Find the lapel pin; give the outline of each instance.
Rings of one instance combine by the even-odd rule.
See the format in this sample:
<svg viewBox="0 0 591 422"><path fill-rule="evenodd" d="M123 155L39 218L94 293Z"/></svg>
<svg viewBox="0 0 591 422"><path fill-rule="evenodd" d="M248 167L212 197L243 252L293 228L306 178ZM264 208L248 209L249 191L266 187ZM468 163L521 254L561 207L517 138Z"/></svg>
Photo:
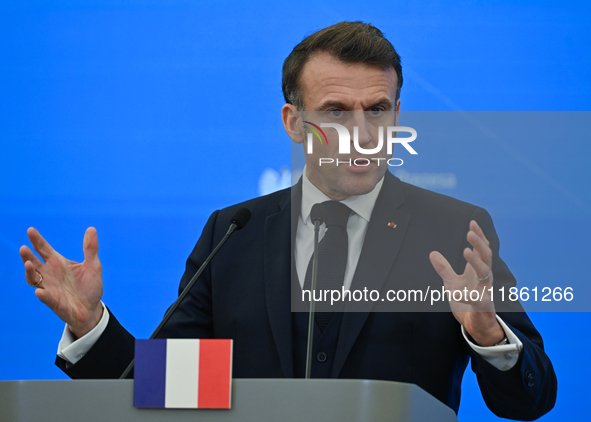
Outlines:
<svg viewBox="0 0 591 422"><path fill-rule="evenodd" d="M395 228L398 226L393 222L389 222L387 225L389 226L387 227Z"/></svg>

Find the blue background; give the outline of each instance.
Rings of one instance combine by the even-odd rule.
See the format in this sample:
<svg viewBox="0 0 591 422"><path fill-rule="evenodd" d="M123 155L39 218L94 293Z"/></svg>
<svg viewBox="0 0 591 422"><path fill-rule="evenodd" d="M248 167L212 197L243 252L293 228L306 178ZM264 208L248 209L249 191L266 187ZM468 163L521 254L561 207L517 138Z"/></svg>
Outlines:
<svg viewBox="0 0 591 422"><path fill-rule="evenodd" d="M571 119L560 112L591 110L591 9L585 1L447 1L353 2L242 3L221 1L211 5L184 1L28 1L0 4L0 268L1 380L65 378L52 362L64 324L38 301L24 279L18 248L27 242L26 227L36 226L56 250L72 260L82 260L82 237L87 226L97 227L105 288L104 300L133 334L146 339L174 298L185 261L211 211L260 195L259 185L273 185L271 176L290 166L290 142L281 125L281 65L293 47L308 33L341 20L364 20L381 28L403 58L404 85L401 96L403 110L460 112L465 111L546 111L545 124L554 127L553 137L511 137L511 124L490 137L460 141L449 135L436 153L418 138L414 145L420 157L405 168L410 173L456 174L457 184L439 191L485 207L491 212L502 242L501 254L519 280L532 284L556 286L572 280L587 281L588 273L591 197L588 185L589 131L580 130L577 137L561 135L560 124ZM586 313L533 313L529 315L542 333L559 378L558 405L543 421L585 420L591 370L588 362L590 314ZM484 406L472 374L467 371L459 420L498 420ZM471 171L461 170L469 162Z"/></svg>

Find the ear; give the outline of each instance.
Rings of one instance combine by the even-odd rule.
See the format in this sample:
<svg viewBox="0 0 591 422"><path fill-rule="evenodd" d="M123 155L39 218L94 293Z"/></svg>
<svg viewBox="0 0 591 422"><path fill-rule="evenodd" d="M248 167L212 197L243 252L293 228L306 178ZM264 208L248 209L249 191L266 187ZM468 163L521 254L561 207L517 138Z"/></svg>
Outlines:
<svg viewBox="0 0 591 422"><path fill-rule="evenodd" d="M400 106L401 104L400 99L398 99L396 104L395 119L394 125L397 126L398 126L398 118L400 110Z"/></svg>
<svg viewBox="0 0 591 422"><path fill-rule="evenodd" d="M282 119L284 128L288 134L294 143L303 143L304 139L304 133L303 126L304 126L301 114L292 104L285 104L282 108Z"/></svg>

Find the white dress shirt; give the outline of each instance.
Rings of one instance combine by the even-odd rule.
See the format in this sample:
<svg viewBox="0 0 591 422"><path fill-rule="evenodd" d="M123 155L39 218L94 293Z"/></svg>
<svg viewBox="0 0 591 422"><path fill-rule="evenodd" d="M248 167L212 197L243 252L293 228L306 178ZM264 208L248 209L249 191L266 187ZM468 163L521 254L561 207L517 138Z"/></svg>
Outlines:
<svg viewBox="0 0 591 422"><path fill-rule="evenodd" d="M354 212L350 215L347 225L347 232L349 241L347 261L344 282L344 289L350 289L353 277L361 252L371 215L383 183L383 177L376 185L372 191L365 195L349 197L341 202L349 207ZM294 253L297 273L301 288L303 287L308 266L313 253L314 245L314 225L310 218L311 209L315 204L332 200L314 186L305 175L305 168L304 171L302 193L301 211L298 221ZM319 229L319 241L323 238L327 228L322 224Z"/></svg>

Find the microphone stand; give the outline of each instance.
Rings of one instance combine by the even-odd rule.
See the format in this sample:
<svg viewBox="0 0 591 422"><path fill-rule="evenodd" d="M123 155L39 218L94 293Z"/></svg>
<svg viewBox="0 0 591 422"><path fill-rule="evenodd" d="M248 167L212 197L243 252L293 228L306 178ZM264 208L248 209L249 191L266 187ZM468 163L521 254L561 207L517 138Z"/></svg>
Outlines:
<svg viewBox="0 0 591 422"><path fill-rule="evenodd" d="M319 227L322 222L319 218L314 220L314 244L313 261L311 281L311 288L310 286L311 293L309 319L306 359L305 379L310 379L311 377L312 352L315 312L315 302L314 293L316 289L318 268L318 247Z"/></svg>
<svg viewBox="0 0 591 422"><path fill-rule="evenodd" d="M233 232L240 228L246 223L232 221L230 226L227 232L223 238L218 244L191 279L180 295L166 313L163 319L149 338L150 339L154 339L168 321L174 312L189 292L197 280L205 270L211 260L228 239ZM125 379L134 367L135 359L132 360L119 379ZM250 211L246 220L247 222L250 217Z"/></svg>

